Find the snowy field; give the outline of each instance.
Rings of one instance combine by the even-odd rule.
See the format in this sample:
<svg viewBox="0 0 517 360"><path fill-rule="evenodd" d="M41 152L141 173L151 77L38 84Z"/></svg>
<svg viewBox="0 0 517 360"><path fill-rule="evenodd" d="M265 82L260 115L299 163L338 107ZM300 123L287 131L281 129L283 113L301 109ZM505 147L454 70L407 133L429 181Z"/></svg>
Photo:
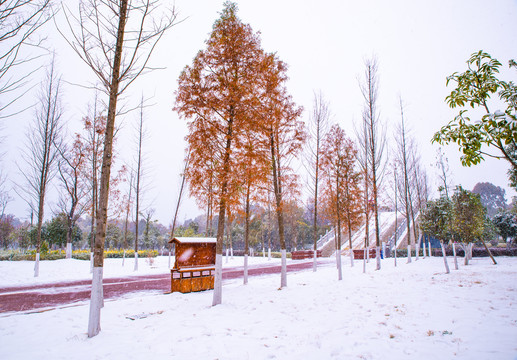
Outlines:
<svg viewBox="0 0 517 360"><path fill-rule="evenodd" d="M280 275L252 277L246 287L237 279L223 285L223 305L211 307L212 291L187 294L176 293L167 295L152 293L106 302L101 316L102 332L91 340L87 338L88 303L35 314L0 315L0 358L8 359L298 359L517 359L517 258L498 258L499 265L493 266L488 258L474 258L470 265L444 275L442 258L427 258L408 264L399 258L399 266L395 268L391 259L384 260L382 271L374 271L374 261L370 262L364 275L360 261L351 269L347 258L343 258L343 281L338 281L335 265L320 267L316 273L306 271L288 275L288 287L279 291ZM13 267L30 272L31 264L2 263L1 272ZM59 273L59 262L43 263L41 269L42 277L53 265L55 274ZM111 273L109 260L106 265L106 273ZM242 258L234 258L235 264L242 263Z"/></svg>

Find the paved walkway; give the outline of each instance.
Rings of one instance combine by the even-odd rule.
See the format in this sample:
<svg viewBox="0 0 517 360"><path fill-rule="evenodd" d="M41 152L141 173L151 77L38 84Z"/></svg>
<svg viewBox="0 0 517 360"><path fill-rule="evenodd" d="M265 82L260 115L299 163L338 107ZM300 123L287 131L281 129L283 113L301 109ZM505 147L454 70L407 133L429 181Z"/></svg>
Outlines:
<svg viewBox="0 0 517 360"><path fill-rule="evenodd" d="M91 280L65 282L24 286L0 288L0 313L19 312L37 312L72 305L89 300L91 291ZM155 291L159 293L164 293L170 291L170 273L166 274L134 276L119 278L107 278L103 279L104 298L108 300L117 298L130 293L145 291ZM280 273L281 265L268 265L267 263L249 266L248 271L249 276L258 276L268 274ZM312 269L312 259L289 262L287 266L287 271L292 272ZM243 278L243 267L223 268L223 280ZM319 258L318 265L333 263L330 258Z"/></svg>

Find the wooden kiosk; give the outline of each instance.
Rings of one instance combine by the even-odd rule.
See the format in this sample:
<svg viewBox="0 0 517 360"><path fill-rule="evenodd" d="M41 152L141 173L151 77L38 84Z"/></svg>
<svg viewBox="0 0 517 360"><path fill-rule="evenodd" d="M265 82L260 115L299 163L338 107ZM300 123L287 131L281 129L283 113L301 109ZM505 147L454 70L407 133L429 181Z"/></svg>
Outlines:
<svg viewBox="0 0 517 360"><path fill-rule="evenodd" d="M175 259L173 268L171 270L171 292L177 292L186 293L214 289L215 262L216 252L216 238L195 238L175 237L168 242L175 244Z"/></svg>

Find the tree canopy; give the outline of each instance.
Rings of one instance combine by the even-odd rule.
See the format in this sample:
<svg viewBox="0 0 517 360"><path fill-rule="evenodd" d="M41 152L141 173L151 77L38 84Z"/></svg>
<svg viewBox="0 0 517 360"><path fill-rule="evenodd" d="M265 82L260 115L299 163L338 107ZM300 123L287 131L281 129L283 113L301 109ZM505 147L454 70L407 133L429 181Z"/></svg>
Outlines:
<svg viewBox="0 0 517 360"><path fill-rule="evenodd" d="M464 166L469 166L478 164L484 160L484 156L506 159L511 164L513 169L517 169L517 157L515 151L510 151L511 146L514 150L517 140L517 85L512 81L504 81L497 78L502 63L481 50L472 54L467 63L467 70L462 73L455 72L447 78L447 85L453 82L457 85L445 99L450 108L461 108L459 114L450 122L434 135L432 141L442 144L454 143L458 144L462 152L461 161ZM494 110L490 108L489 100L493 94L497 94L499 99L507 107L502 110ZM472 120L467 114L467 106L473 109L480 108L486 113L476 120ZM498 153L489 153L485 151L484 145L497 149ZM509 67L517 67L515 61L510 60Z"/></svg>

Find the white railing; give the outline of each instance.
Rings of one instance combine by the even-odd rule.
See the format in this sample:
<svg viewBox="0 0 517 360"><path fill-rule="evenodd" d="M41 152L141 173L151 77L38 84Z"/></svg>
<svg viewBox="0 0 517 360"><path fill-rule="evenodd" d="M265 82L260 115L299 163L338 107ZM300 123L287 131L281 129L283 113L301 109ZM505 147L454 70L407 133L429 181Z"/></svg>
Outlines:
<svg viewBox="0 0 517 360"><path fill-rule="evenodd" d="M331 228L333 229L329 230L323 235L320 238L317 242L317 247L318 251L320 249L327 243L335 237L335 228Z"/></svg>

